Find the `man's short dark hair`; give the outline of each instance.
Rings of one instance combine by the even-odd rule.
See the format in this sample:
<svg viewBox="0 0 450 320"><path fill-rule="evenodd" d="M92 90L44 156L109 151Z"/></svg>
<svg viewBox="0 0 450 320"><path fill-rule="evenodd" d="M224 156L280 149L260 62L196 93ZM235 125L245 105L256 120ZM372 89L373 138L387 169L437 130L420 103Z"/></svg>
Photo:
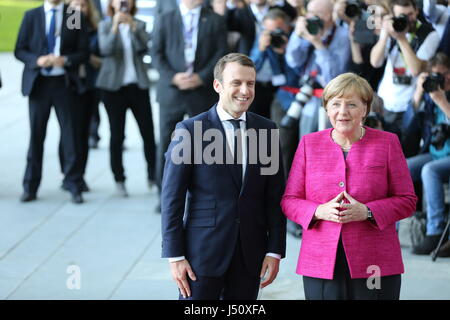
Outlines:
<svg viewBox="0 0 450 320"><path fill-rule="evenodd" d="M444 66L450 70L450 59L446 54L442 52L438 52L433 58L431 58L427 64L427 71L430 72L432 68L438 66L436 65L440 65Z"/></svg>
<svg viewBox="0 0 450 320"><path fill-rule="evenodd" d="M230 53L221 58L216 64L214 70L214 78L220 82L222 82L223 78L223 72L225 68L228 63L236 62L241 65L253 68L256 73L256 68L253 62L247 55L239 53Z"/></svg>
<svg viewBox="0 0 450 320"><path fill-rule="evenodd" d="M393 8L395 5L405 7L411 6L415 9L417 9L417 5L415 0L391 0L390 3L391 7L391 11L393 11Z"/></svg>
<svg viewBox="0 0 450 320"><path fill-rule="evenodd" d="M283 10L276 8L272 9L270 9L264 17L263 20L274 20L281 19L287 24L289 24L291 19L290 18Z"/></svg>

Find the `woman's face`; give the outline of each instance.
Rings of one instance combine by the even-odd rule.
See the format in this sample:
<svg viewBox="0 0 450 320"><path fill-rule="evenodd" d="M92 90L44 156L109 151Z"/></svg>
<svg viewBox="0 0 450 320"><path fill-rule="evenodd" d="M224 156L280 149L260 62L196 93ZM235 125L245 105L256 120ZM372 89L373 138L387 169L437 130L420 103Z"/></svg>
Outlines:
<svg viewBox="0 0 450 320"><path fill-rule="evenodd" d="M80 11L85 15L89 14L88 13L88 0L73 0L70 2L70 6L76 8L80 8Z"/></svg>
<svg viewBox="0 0 450 320"><path fill-rule="evenodd" d="M112 0L112 5L114 9L115 12L119 12L121 9L121 2L125 0ZM128 11L130 11L132 7L133 3L133 1L131 0L126 0L128 4Z"/></svg>
<svg viewBox="0 0 450 320"><path fill-rule="evenodd" d="M335 97L329 100L326 107L327 114L334 129L338 132L344 135L350 135L359 131L366 113L367 107L365 103L356 95L346 95L342 97Z"/></svg>

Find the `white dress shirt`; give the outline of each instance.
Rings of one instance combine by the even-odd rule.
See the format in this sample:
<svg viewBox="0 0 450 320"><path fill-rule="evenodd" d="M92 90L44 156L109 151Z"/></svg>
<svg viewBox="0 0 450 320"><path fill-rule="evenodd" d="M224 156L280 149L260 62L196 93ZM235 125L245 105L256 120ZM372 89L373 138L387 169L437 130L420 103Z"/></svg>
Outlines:
<svg viewBox="0 0 450 320"><path fill-rule="evenodd" d="M234 150L234 127L229 120L241 120L240 125L242 142L243 162L243 172L242 177L244 180L247 160L247 139L245 139L246 121L246 114L245 112L237 119L234 118L229 114L221 107L217 105L216 110L225 132L226 138L228 144L233 154ZM168 258L170 262L174 262L183 260L185 259L184 255L179 257ZM273 253L267 253L266 256L270 256L281 260L281 255Z"/></svg>
<svg viewBox="0 0 450 320"><path fill-rule="evenodd" d="M123 86L124 86L138 82L137 77L136 71L134 63L132 43L131 39L131 35L130 24L120 23L119 26L119 31L121 38L123 46L124 54L124 67Z"/></svg>
<svg viewBox="0 0 450 320"><path fill-rule="evenodd" d="M199 21L201 12L201 6L197 6L196 8L189 10L181 1L179 7L183 23L183 33L185 42L184 51L187 72L193 72L193 65L194 65L197 46L198 40Z"/></svg>
<svg viewBox="0 0 450 320"><path fill-rule="evenodd" d="M256 39L258 39L260 34L261 34L263 27L263 22L264 18L269 11L271 7L267 4L263 7L260 10L257 5L251 2L250 7L250 8L252 12L256 19L255 25L256 27Z"/></svg>
<svg viewBox="0 0 450 320"><path fill-rule="evenodd" d="M63 17L64 3L62 2L55 7L46 1L44 3L45 20L45 24L46 36L49 31L52 14L52 9L56 9L55 16L56 41L53 53L56 56L60 56L61 34L61 29ZM62 75L66 72L63 67L53 67L50 72L45 70L45 68L40 69L43 76L58 76Z"/></svg>

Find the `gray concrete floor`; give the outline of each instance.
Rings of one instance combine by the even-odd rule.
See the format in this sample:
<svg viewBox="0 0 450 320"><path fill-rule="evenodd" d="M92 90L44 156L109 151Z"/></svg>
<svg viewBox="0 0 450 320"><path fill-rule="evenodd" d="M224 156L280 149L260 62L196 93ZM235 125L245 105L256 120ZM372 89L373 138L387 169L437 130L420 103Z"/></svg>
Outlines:
<svg viewBox="0 0 450 320"><path fill-rule="evenodd" d="M160 258L161 237L160 230L160 216L152 212L157 200L156 190L149 190L146 184L145 167L141 142L135 122L131 115L126 128L126 150L124 160L130 197L126 199L120 198L115 194L113 178L109 168L109 155L108 150L109 130L106 114L101 110L102 121L100 131L102 138L99 149L90 151L86 180L93 191L85 194L85 203L81 205L71 204L69 195L59 189L62 180L57 153L59 130L54 112L49 120L44 159L43 177L37 201L25 204L20 203L18 199L22 191L21 183L24 172L29 133L27 99L21 96L20 89L22 66L11 54L3 53L0 57L0 71L4 82L0 93L0 299L177 299L177 289L171 279L167 261ZM411 255L408 236L406 231L408 222L403 220L400 233L406 272L403 277L402 299L450 299L450 259L439 259L433 263L430 258ZM288 236L287 257L282 261L279 275L275 282L263 291L261 299L304 299L301 277L294 273L301 240ZM81 288L70 289L70 284L75 275L79 275ZM79 273L75 274L68 270L68 266L77 266ZM155 107L154 119L159 119Z"/></svg>

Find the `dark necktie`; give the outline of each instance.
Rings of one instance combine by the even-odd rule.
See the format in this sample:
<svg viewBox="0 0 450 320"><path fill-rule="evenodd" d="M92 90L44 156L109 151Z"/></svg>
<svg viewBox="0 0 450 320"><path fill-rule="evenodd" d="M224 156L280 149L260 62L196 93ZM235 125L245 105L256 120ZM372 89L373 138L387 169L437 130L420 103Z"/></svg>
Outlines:
<svg viewBox="0 0 450 320"><path fill-rule="evenodd" d="M47 49L48 47L47 53L49 54L53 54L56 43L56 13L57 9L51 9L52 14L51 15L50 23L49 28L47 35ZM52 67L49 67L45 68L46 71L49 72L51 71Z"/></svg>
<svg viewBox="0 0 450 320"><path fill-rule="evenodd" d="M234 131L234 136L233 134L234 140L234 151L233 164L233 168L238 178L239 187L240 186L242 186L243 171L242 168L243 160L242 141L241 137L240 122L243 120L237 120L233 119L231 120L227 120L233 125Z"/></svg>

